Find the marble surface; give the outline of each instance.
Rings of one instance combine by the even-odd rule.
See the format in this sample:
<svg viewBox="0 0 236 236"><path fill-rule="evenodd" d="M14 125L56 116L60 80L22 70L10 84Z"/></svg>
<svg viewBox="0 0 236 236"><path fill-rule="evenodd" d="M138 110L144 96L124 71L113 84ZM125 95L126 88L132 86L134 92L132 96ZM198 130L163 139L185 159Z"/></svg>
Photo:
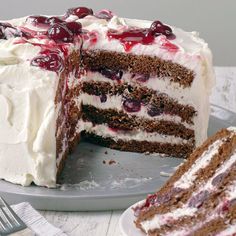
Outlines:
<svg viewBox="0 0 236 236"><path fill-rule="evenodd" d="M67 234L70 236L122 236L119 230L118 222L119 218L123 211L92 212L57 212L41 211L41 214L43 214L49 222L60 228ZM216 104L236 113L236 67L215 67L216 77L216 86L211 97L211 103Z"/></svg>

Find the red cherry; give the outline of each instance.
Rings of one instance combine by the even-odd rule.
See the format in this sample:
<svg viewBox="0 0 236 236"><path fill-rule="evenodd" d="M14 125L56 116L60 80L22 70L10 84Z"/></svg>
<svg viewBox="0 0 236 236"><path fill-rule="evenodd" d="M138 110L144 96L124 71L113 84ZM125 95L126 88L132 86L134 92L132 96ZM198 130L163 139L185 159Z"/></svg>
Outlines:
<svg viewBox="0 0 236 236"><path fill-rule="evenodd" d="M107 68L103 67L105 68L101 68L99 71L101 74L108 78L112 80L120 80L122 78L123 74L124 73L120 70L114 70Z"/></svg>
<svg viewBox="0 0 236 236"><path fill-rule="evenodd" d="M63 61L61 57L56 53L52 53L51 51L51 53L40 55L36 57L31 61L31 65L34 66L36 66L50 71L59 72L63 69Z"/></svg>
<svg viewBox="0 0 236 236"><path fill-rule="evenodd" d="M101 103L105 103L107 101L107 97L104 93L103 95L100 95L100 99Z"/></svg>
<svg viewBox="0 0 236 236"><path fill-rule="evenodd" d="M81 23L77 22L64 22L63 25L65 25L72 33L76 34L76 35L81 33L82 31L82 27Z"/></svg>
<svg viewBox="0 0 236 236"><path fill-rule="evenodd" d="M163 113L164 109L159 107L159 108L155 106L150 106L149 108L148 106L148 111L147 112L149 116L153 117L161 115Z"/></svg>
<svg viewBox="0 0 236 236"><path fill-rule="evenodd" d="M156 36L163 35L164 35L169 39L175 39L175 35L173 34L172 29L168 26L163 24L162 22L158 21L154 21L150 27L150 29L149 29L152 34Z"/></svg>
<svg viewBox="0 0 236 236"><path fill-rule="evenodd" d="M73 34L65 25L59 24L54 24L48 29L47 34L49 38L57 42L64 42L68 43L73 42Z"/></svg>
<svg viewBox="0 0 236 236"><path fill-rule="evenodd" d="M72 8L68 9L66 16L67 14L67 16L71 15L75 15L79 17L79 18L83 18L89 15L93 15L93 10L89 8L83 7L80 7L76 8Z"/></svg>
<svg viewBox="0 0 236 236"><path fill-rule="evenodd" d="M123 103L123 105L124 109L128 112L137 112L141 110L141 105L140 101L139 101L132 99L126 99Z"/></svg>
<svg viewBox="0 0 236 236"><path fill-rule="evenodd" d="M44 26L48 24L46 22L48 18L44 16L40 16L40 15L38 16L31 16L27 17L26 22L27 23L29 23L35 26Z"/></svg>
<svg viewBox="0 0 236 236"><path fill-rule="evenodd" d="M191 207L200 208L203 204L205 200L209 197L209 192L206 190L204 190L200 192L191 198L189 202L189 207Z"/></svg>

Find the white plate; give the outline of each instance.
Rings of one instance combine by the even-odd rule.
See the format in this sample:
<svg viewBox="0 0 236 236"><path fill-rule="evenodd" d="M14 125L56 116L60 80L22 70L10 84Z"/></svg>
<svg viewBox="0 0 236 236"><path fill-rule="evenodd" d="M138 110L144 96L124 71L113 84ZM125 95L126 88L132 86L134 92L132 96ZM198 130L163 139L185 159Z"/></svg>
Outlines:
<svg viewBox="0 0 236 236"><path fill-rule="evenodd" d="M134 213L132 209L134 207L138 204L142 204L140 203L144 201L144 200L141 201L136 203L124 211L119 220L119 227L122 234L122 236L145 236L145 235L140 229L136 228L135 224L134 223L135 218Z"/></svg>
<svg viewBox="0 0 236 236"><path fill-rule="evenodd" d="M54 190L36 186L24 187L16 185L0 180L0 195L8 199L9 203L13 204L25 201L29 201L34 208L45 210L72 211L90 211L107 210L124 209L136 202L145 198L148 193L153 193L165 183L168 178L159 174L162 172L173 173L175 167L184 160L176 158L163 158L157 155L148 155L136 153L124 152L114 150L87 143L81 143L72 155L68 159L64 170L59 181L63 185ZM211 116L209 124L208 135L211 135L221 128L236 125L236 115L217 106L212 106ZM111 165L107 164L112 159L117 162ZM105 159L106 164L102 164Z"/></svg>

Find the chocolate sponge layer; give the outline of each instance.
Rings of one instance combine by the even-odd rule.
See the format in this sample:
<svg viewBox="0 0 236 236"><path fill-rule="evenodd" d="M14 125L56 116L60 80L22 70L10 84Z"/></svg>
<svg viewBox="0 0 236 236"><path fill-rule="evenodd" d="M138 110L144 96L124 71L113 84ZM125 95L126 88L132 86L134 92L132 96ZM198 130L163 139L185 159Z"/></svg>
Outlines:
<svg viewBox="0 0 236 236"><path fill-rule="evenodd" d="M82 58L83 64L85 68L89 68L93 70L96 70L103 67L109 68L115 70L122 70L127 71L133 73L154 75L163 79L167 79L173 82L177 83L183 87L190 87L194 79L194 72L176 63L169 61L165 61L157 57L153 57L145 55L137 55L121 53L109 51L102 51L98 50L94 51L87 51L82 51Z"/></svg>

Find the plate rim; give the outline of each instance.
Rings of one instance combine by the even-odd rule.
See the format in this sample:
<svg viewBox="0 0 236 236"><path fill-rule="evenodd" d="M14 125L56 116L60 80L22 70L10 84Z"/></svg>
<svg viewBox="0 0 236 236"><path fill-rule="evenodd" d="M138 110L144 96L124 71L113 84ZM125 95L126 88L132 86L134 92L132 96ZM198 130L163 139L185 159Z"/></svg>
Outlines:
<svg viewBox="0 0 236 236"><path fill-rule="evenodd" d="M118 223L120 231L122 236L132 236L134 235L129 235L125 230L123 226L123 221L127 213L131 212L133 207L144 202L146 200L144 199L142 200L141 200L135 203L129 207L124 211L123 212L120 217L119 219L119 223ZM141 229L136 228L134 222L131 223L133 224L129 225L138 232L140 233L140 236L145 236L145 233L140 230ZM125 221L128 222L130 221Z"/></svg>

